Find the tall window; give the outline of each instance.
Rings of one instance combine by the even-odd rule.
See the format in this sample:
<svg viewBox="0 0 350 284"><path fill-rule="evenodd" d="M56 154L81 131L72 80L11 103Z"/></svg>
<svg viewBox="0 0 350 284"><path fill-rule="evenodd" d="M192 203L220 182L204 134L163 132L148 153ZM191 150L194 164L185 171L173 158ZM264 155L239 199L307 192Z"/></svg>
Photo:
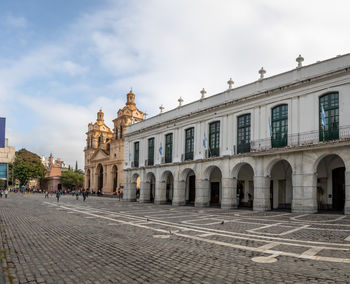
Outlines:
<svg viewBox="0 0 350 284"><path fill-rule="evenodd" d="M123 126L120 126L120 138L123 138Z"/></svg>
<svg viewBox="0 0 350 284"><path fill-rule="evenodd" d="M154 138L150 138L149 140L148 138L148 165L154 165Z"/></svg>
<svg viewBox="0 0 350 284"><path fill-rule="evenodd" d="M243 153L250 152L250 141L251 121L251 115L249 114L244 114L246 115L239 116L237 119L237 126L238 124L237 131L237 153Z"/></svg>
<svg viewBox="0 0 350 284"><path fill-rule="evenodd" d="M213 157L221 155L220 154L220 122L218 121L214 122L209 124L209 157Z"/></svg>
<svg viewBox="0 0 350 284"><path fill-rule="evenodd" d="M319 98L319 137L320 141L324 141L333 140L339 139L339 96L338 92L333 92L335 93L330 93L323 96ZM322 117L322 113L324 110L324 120ZM323 111L322 109L323 106Z"/></svg>
<svg viewBox="0 0 350 284"><path fill-rule="evenodd" d="M185 160L193 160L194 154L194 129L193 127L186 130L185 131Z"/></svg>
<svg viewBox="0 0 350 284"><path fill-rule="evenodd" d="M138 167L139 165L139 142L135 142L134 145L134 167Z"/></svg>
<svg viewBox="0 0 350 284"><path fill-rule="evenodd" d="M104 144L103 139L103 134L101 134L98 139L98 146L100 146Z"/></svg>
<svg viewBox="0 0 350 284"><path fill-rule="evenodd" d="M173 135L172 133L165 135L165 163L171 163L172 161L172 157L173 139Z"/></svg>
<svg viewBox="0 0 350 284"><path fill-rule="evenodd" d="M272 147L274 148L283 147L287 146L288 140L287 135L288 137L288 105L284 104L286 105L280 105L272 109L272 122L271 120L272 128L272 135L271 139Z"/></svg>

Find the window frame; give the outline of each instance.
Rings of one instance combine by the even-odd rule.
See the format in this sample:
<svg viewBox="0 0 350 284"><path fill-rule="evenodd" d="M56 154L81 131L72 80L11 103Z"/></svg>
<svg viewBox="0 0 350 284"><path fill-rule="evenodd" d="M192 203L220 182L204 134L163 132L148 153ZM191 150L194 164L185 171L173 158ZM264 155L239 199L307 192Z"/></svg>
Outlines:
<svg viewBox="0 0 350 284"><path fill-rule="evenodd" d="M217 121L210 122L208 125L209 129L209 141L208 145L209 153L208 157L216 157L220 156L220 133L221 123L218 119Z"/></svg>
<svg viewBox="0 0 350 284"><path fill-rule="evenodd" d="M237 154L250 152L251 132L251 113L248 113L237 116ZM240 142L244 141L244 143Z"/></svg>
<svg viewBox="0 0 350 284"><path fill-rule="evenodd" d="M165 155L164 159L165 163L172 163L172 159L173 143L173 133L169 133L165 135ZM169 139L170 141L169 143L168 138L168 137L172 137Z"/></svg>
<svg viewBox="0 0 350 284"><path fill-rule="evenodd" d="M271 143L272 148L280 148L284 147L288 145L288 104L279 104L271 109L271 126L272 130Z"/></svg>
<svg viewBox="0 0 350 284"><path fill-rule="evenodd" d="M133 160L134 164L134 167L139 167L139 157L140 147L140 143L141 142L137 141L135 142L134 143L134 160L133 158L134 162Z"/></svg>
<svg viewBox="0 0 350 284"><path fill-rule="evenodd" d="M193 160L194 158L194 133L195 129L194 127L190 127L190 128L185 129L185 160ZM189 133L192 135L187 135Z"/></svg>
<svg viewBox="0 0 350 284"><path fill-rule="evenodd" d="M319 99L319 141L328 141L340 139L339 138L339 92L335 91L333 92L329 92L320 96ZM325 128L322 123L322 106L323 104L325 114L326 124Z"/></svg>
<svg viewBox="0 0 350 284"><path fill-rule="evenodd" d="M148 145L147 150L148 148L148 154L147 165L149 166L153 166L154 164L154 156L155 152L154 154L155 139L156 138L152 137L148 139Z"/></svg>

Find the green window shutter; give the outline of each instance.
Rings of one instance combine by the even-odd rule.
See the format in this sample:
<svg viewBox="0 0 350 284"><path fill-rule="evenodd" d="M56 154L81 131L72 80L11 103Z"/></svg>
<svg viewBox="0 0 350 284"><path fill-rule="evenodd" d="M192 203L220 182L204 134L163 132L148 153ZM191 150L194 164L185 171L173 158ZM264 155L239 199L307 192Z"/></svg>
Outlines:
<svg viewBox="0 0 350 284"><path fill-rule="evenodd" d="M217 122L210 123L209 126L209 157L213 157L220 156L220 121L215 121Z"/></svg>
<svg viewBox="0 0 350 284"><path fill-rule="evenodd" d="M148 165L154 165L154 138L150 138L149 140L148 138Z"/></svg>
<svg viewBox="0 0 350 284"><path fill-rule="evenodd" d="M166 143L165 146L165 163L171 163L172 161L172 155L173 139L173 134L171 133L165 136Z"/></svg>
<svg viewBox="0 0 350 284"><path fill-rule="evenodd" d="M280 105L272 109L272 118L271 122L272 126L272 132L271 143L273 148L285 147L288 143L288 105L286 104L284 105Z"/></svg>
<svg viewBox="0 0 350 284"><path fill-rule="evenodd" d="M239 116L237 119L237 153L243 153L250 152L250 140L251 120L251 115L249 114L244 114L246 115Z"/></svg>
<svg viewBox="0 0 350 284"><path fill-rule="evenodd" d="M134 145L134 167L138 167L139 165L139 142L135 142Z"/></svg>
<svg viewBox="0 0 350 284"><path fill-rule="evenodd" d="M194 154L194 128L190 128L185 130L185 160L193 160Z"/></svg>
<svg viewBox="0 0 350 284"><path fill-rule="evenodd" d="M339 139L339 92L333 92L322 96L319 99L319 141L326 141L335 140ZM324 110L325 114L326 125L323 125L322 120L322 105Z"/></svg>

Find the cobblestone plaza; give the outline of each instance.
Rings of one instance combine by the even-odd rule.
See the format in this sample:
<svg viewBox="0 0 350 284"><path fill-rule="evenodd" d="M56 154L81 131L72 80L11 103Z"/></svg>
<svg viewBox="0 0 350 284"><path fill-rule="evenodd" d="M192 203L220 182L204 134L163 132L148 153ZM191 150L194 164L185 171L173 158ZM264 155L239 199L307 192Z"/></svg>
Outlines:
<svg viewBox="0 0 350 284"><path fill-rule="evenodd" d="M350 215L288 213L283 211L257 212L246 210L225 210L217 208L173 207L168 205L141 204L120 201L116 199L89 197L85 203L70 196L63 196L58 204L53 196L45 200L43 195L29 195L11 194L8 199L0 199L0 254L4 283L307 283L350 283Z"/></svg>

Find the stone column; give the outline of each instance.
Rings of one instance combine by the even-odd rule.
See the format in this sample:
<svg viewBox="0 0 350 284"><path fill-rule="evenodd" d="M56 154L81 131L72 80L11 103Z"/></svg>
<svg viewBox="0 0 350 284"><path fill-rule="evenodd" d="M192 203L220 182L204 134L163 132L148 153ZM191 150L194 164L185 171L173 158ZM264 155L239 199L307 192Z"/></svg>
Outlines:
<svg viewBox="0 0 350 284"><path fill-rule="evenodd" d="M350 171L346 171L345 174L345 199L344 214L350 214Z"/></svg>
<svg viewBox="0 0 350 284"><path fill-rule="evenodd" d="M178 206L181 205L185 205L186 203L186 183L184 180L178 181L180 180L174 180L174 186L173 188L174 192L173 196L172 205Z"/></svg>
<svg viewBox="0 0 350 284"><path fill-rule="evenodd" d="M206 207L210 205L210 183L208 179L196 179L196 190L195 207Z"/></svg>
<svg viewBox="0 0 350 284"><path fill-rule="evenodd" d="M140 185L140 197L139 202L142 203L147 203L151 202L150 199L150 187L151 183L148 181L144 182L141 182Z"/></svg>
<svg viewBox="0 0 350 284"><path fill-rule="evenodd" d="M164 181L159 181L161 182L156 182L155 193L155 198L154 203L157 204L165 204L167 203L166 196L166 182Z"/></svg>
<svg viewBox="0 0 350 284"><path fill-rule="evenodd" d="M317 177L315 173L294 173L292 177L293 190L292 211L294 213L314 213L318 211L317 204Z"/></svg>
<svg viewBox="0 0 350 284"><path fill-rule="evenodd" d="M136 185L137 185L136 181L132 182L128 177L127 171L124 176L124 182L125 180L124 187L123 201L136 201Z"/></svg>
<svg viewBox="0 0 350 284"><path fill-rule="evenodd" d="M221 208L226 209L237 208L237 201L236 197L237 187L237 179L229 178L222 178L222 191Z"/></svg>
<svg viewBox="0 0 350 284"><path fill-rule="evenodd" d="M266 211L271 210L270 197L270 178L268 177L255 175L254 178L254 191L253 210L256 211Z"/></svg>

